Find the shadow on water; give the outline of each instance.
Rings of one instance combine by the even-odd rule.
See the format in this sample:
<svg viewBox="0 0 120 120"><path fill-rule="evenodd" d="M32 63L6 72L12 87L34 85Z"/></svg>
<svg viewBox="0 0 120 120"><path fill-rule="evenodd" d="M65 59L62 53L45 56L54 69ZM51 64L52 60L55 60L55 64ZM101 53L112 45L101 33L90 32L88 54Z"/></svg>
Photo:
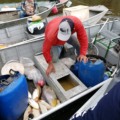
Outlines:
<svg viewBox="0 0 120 120"><path fill-rule="evenodd" d="M88 6L97 5L104 5L110 9L113 13L113 15L118 16L120 16L120 0L70 0L73 2L73 6L82 4L83 5L90 5ZM5 1L0 1L0 3L11 3L16 2L20 2L23 0L3 0ZM36 0L39 1L49 1L47 0Z"/></svg>

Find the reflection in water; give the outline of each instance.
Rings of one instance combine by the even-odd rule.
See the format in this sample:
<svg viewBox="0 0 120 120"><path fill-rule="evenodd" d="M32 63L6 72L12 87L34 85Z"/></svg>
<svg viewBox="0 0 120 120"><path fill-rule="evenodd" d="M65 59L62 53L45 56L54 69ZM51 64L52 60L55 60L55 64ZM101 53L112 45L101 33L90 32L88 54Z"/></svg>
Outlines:
<svg viewBox="0 0 120 120"><path fill-rule="evenodd" d="M91 5L89 6L96 5L104 5L110 9L114 14L114 15L119 16L120 16L120 0L71 0L73 3L73 5L81 5L79 4L86 5ZM1 0L0 3L11 3L16 2L20 2L23 0L3 0L5 1ZM36 0L39 1L49 1L47 0Z"/></svg>

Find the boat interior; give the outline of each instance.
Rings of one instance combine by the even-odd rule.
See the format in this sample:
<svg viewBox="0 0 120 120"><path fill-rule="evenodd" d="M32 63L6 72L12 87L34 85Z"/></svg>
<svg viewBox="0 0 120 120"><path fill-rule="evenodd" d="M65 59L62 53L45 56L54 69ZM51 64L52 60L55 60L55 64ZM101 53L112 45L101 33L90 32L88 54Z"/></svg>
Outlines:
<svg viewBox="0 0 120 120"><path fill-rule="evenodd" d="M2 47L0 51L0 68L2 68L5 63L13 59L19 61L20 57L25 57L30 58L33 60L35 60L35 56L39 56L40 53L41 55L42 50L42 46L44 39L44 37L41 37L40 39L40 35L37 39L35 35L31 35L28 33L27 33L25 25L20 25L16 26L9 27L6 29L0 29L1 37L0 41L2 44L3 45L7 45ZM86 27L87 34L89 39L89 41L94 38L99 31L103 24L99 24L92 27ZM103 31L106 30L106 29L111 31L114 32L119 35L118 31L119 31L117 26L120 24L120 21L116 20L118 21L113 21L106 23L106 24L103 29ZM115 66L113 72L112 70L113 74L116 69L116 67L118 60L118 56L114 57L113 55L113 57L115 60L111 61L108 57L109 57L108 55L112 53L109 51L107 56L106 55L106 59L110 68L114 65ZM81 93L86 93L87 92L91 89L97 90L102 84L107 81L107 80L99 84L99 85L92 88L88 88ZM99 53L99 55L104 57L105 51L106 53L106 49L103 51L100 50L103 49L102 46L100 46L98 47ZM28 81L29 85L30 92L31 91L33 91L35 87L33 83ZM69 47L69 44L68 47L69 56L72 56L73 52L73 47ZM71 83L71 81L67 80L67 82L70 82L70 87L69 85L68 88L65 88L67 92L70 89L71 84L72 84L74 88L77 84L75 83L76 84ZM61 79L58 79L59 82L63 87L67 84L63 82L65 80ZM64 101L66 102L61 103L61 107L62 105L63 104L70 100ZM44 114L43 113L43 118L45 118ZM97 45L98 42L97 41L95 45ZM71 98L73 100L74 98L75 97ZM39 118L41 118L40 115ZM72 53L71 51L72 48ZM68 54L67 52L66 54ZM114 61L116 60L116 62ZM79 93L78 95L80 95ZM79 99L81 99L80 97ZM110 56L111 58L111 55ZM36 65L37 67L37 64ZM70 78L71 80L71 77ZM53 113L54 115L54 112Z"/></svg>
<svg viewBox="0 0 120 120"><path fill-rule="evenodd" d="M35 118L37 120L41 119L44 120L48 119L51 120L61 120L62 118L66 120L71 117L74 112L84 103L104 84L108 81L110 81L113 76L118 69L118 64L119 58L117 52L114 51L113 47L109 48L109 42L114 42L114 43L114 47L117 43L117 42L113 40L118 40L120 35L119 31L120 20L115 20L117 21L111 21L105 24L103 23L91 26L85 26L86 31L88 36L89 42L93 44L92 42L95 38L95 42L94 45L96 45L99 52L100 53L98 53L94 55L99 55L106 59L106 63L104 63L106 68L105 71L106 73L110 73L108 77L100 83L92 87L88 87L79 80L79 83L77 78L66 64L62 62L60 67L57 66L57 68L61 68L61 71L62 75L67 73L67 76L65 76L61 79L59 75L53 76L50 78L54 80L53 83L49 83L50 79L45 74L45 70L44 66L47 64L43 62L41 58L41 63L39 63L40 59L39 60L41 53L42 55L42 48L44 40L44 34L33 35L27 32L26 24L16 24L9 22L12 24L0 24L0 36L1 34L0 41L0 69L2 69L3 65L7 63L8 61L15 60L20 61L20 58L23 57L29 58L35 62L35 67L37 67L41 72L44 76L43 76L49 86L53 87L56 85L59 87L55 87L54 92L55 90L56 94L60 101L60 104L57 106L48 111L44 114L44 113L40 115ZM65 50L63 56L67 57L71 56L72 62L73 60L75 64L75 58L73 59L75 56L74 48L68 44L66 45L67 49L67 53ZM28 84L28 88L31 93L34 91L35 87L32 81L27 80ZM90 10L90 16L94 16L100 11L96 11ZM93 60L93 63L99 59L93 57L89 57L89 59ZM99 41L105 41L108 40L107 43L107 47ZM62 65L66 69L67 69L64 74L61 67ZM78 85L80 90L78 94L74 92L78 90ZM53 17L48 18L48 22L49 21L54 18ZM68 96L66 97L61 97L61 94L64 92L63 96ZM23 120L23 115L22 115L19 120ZM61 93L59 91L58 93L60 87L61 89ZM41 11L44 10L40 8L39 10ZM57 78L57 82L55 81L56 76ZM74 91L73 88L77 88ZM73 97L71 93L74 93ZM110 59L112 56L112 60ZM65 114L66 112L66 116L64 116ZM93 51L91 52L94 52L94 48ZM88 53L90 54L89 50ZM71 91L69 90L72 89ZM57 117L60 116L62 117Z"/></svg>

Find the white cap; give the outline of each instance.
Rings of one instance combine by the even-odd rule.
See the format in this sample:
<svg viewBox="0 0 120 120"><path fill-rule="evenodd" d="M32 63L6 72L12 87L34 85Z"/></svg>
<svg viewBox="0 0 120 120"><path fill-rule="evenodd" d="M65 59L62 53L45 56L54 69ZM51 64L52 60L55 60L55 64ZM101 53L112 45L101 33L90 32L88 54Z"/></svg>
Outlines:
<svg viewBox="0 0 120 120"><path fill-rule="evenodd" d="M66 41L70 38L71 34L71 28L68 22L66 21L68 20L61 22L59 26L58 35L57 34L58 39L62 41Z"/></svg>

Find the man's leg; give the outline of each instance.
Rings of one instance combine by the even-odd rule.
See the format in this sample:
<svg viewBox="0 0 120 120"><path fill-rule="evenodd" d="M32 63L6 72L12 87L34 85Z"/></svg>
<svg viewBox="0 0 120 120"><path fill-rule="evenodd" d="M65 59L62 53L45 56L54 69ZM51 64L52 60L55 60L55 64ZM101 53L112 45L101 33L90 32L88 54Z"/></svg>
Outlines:
<svg viewBox="0 0 120 120"><path fill-rule="evenodd" d="M52 61L55 62L57 62L60 56L63 46L53 46L51 50Z"/></svg>
<svg viewBox="0 0 120 120"><path fill-rule="evenodd" d="M78 56L80 53L80 45L75 34L73 34L67 42L68 43L74 47Z"/></svg>

